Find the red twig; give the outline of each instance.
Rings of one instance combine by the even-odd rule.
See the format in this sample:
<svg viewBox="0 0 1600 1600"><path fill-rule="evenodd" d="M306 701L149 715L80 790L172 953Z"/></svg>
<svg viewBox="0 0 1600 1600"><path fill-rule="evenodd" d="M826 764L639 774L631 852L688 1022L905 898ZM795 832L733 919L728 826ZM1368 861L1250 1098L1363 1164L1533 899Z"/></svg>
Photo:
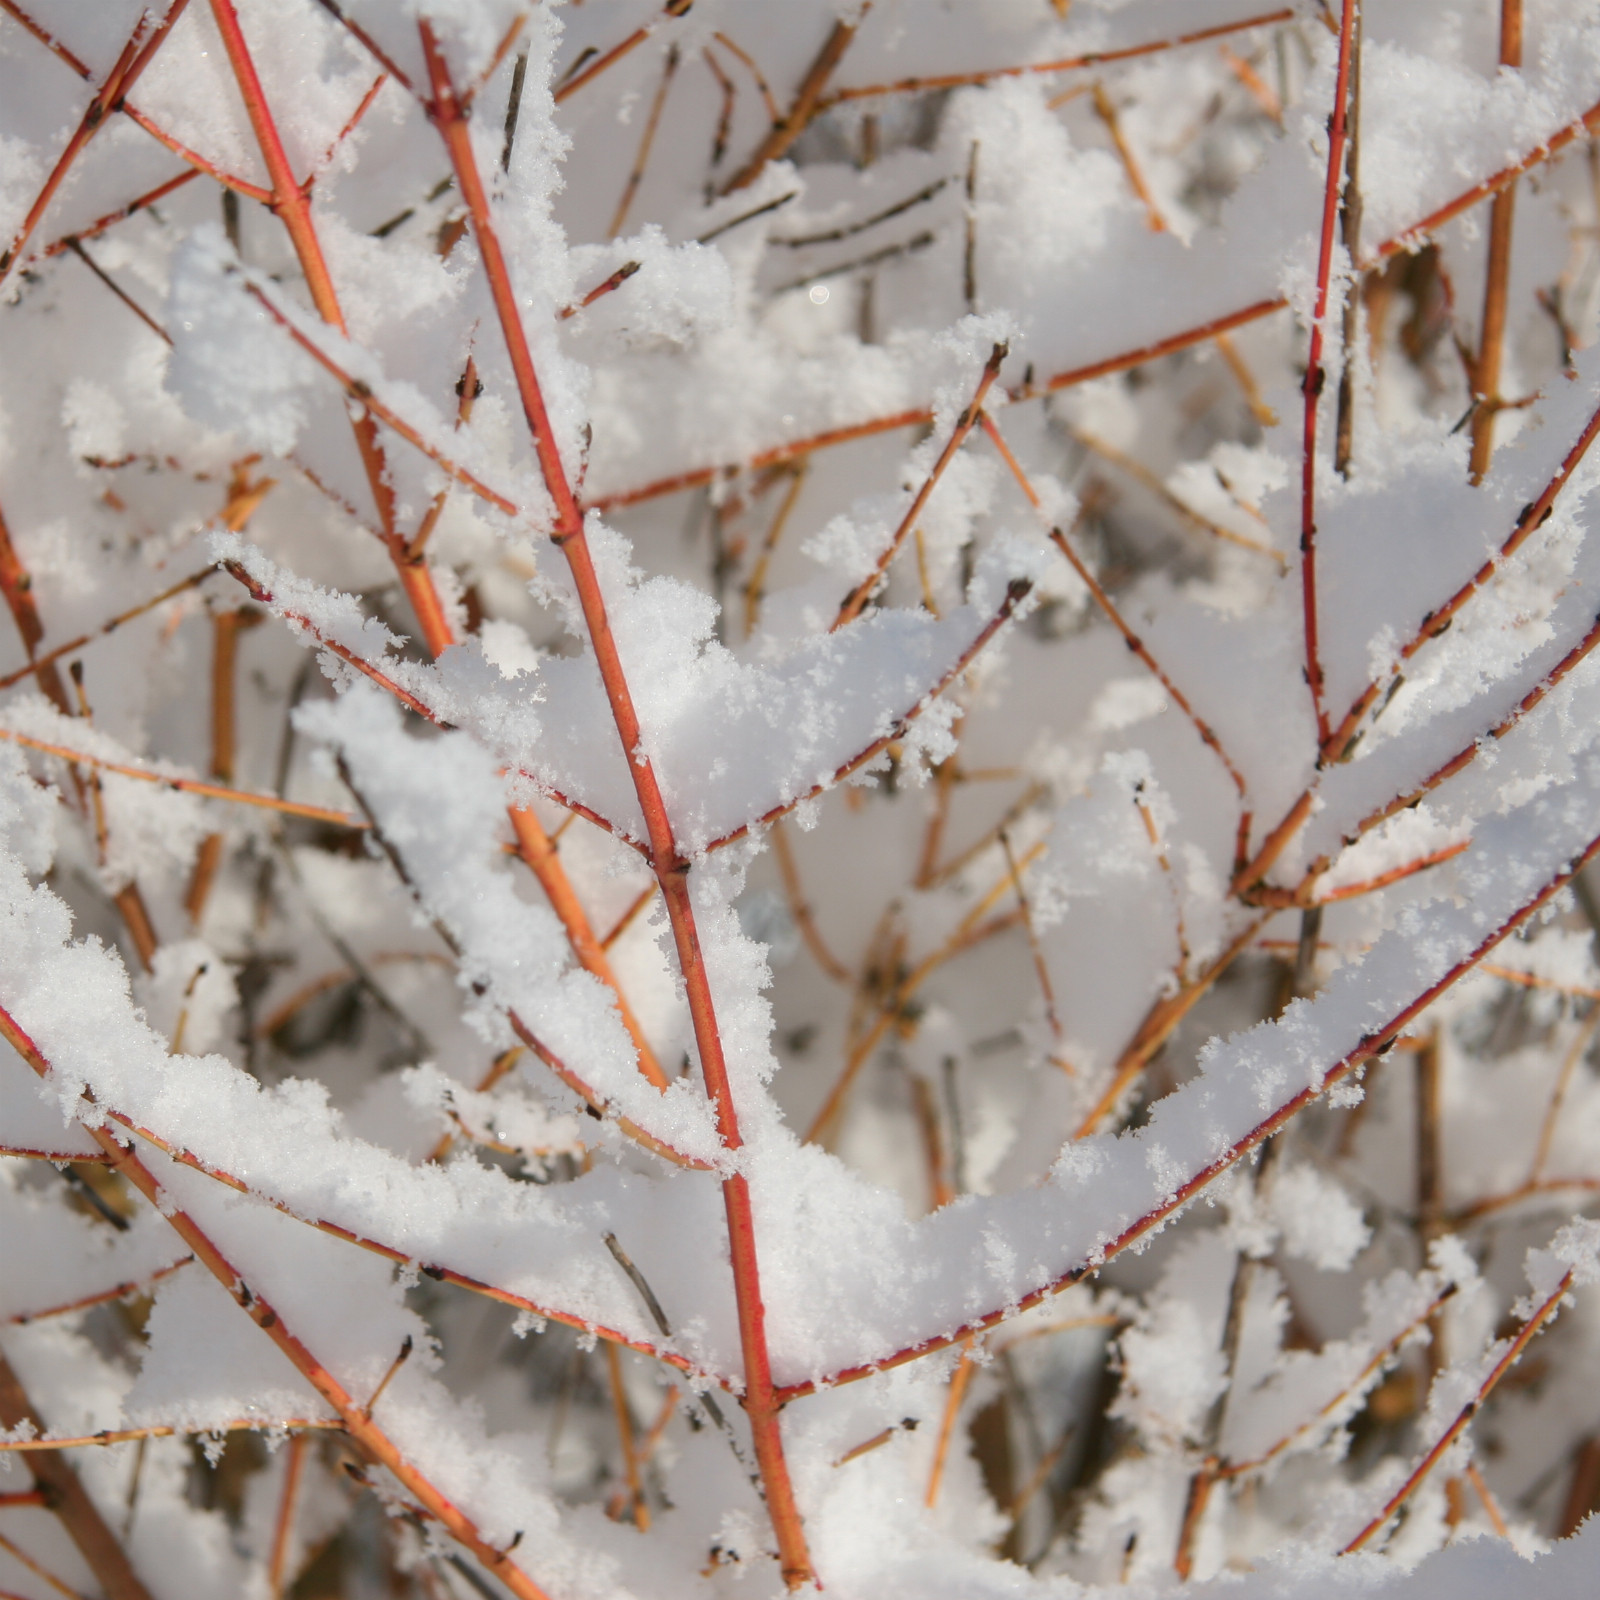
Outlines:
<svg viewBox="0 0 1600 1600"><path fill-rule="evenodd" d="M635 30L616 45L598 55L586 66L559 84L554 93L554 101L558 106L606 71L652 35L659 22ZM668 0L663 7L663 17L674 18L687 14L693 0Z"/></svg>
<svg viewBox="0 0 1600 1600"><path fill-rule="evenodd" d="M236 789L220 784L172 775L105 759L0 726L0 738L59 758L76 765L150 783L172 790L259 808L356 831L364 830L369 824L349 813Z"/></svg>
<svg viewBox="0 0 1600 1600"><path fill-rule="evenodd" d="M432 92L430 114L450 154L459 192L469 212L525 415L556 516L550 535L567 560L594 654L648 831L651 860L668 910L707 1089L715 1104L719 1133L730 1154L743 1145L709 979L701 951L689 883L689 863L681 857L656 775L642 742L642 732L587 542L582 515L554 438L507 262L501 247L465 117L431 27L424 21L419 29ZM810 1580L810 1560L784 1452L767 1345L752 1203L747 1178L737 1172L724 1179L723 1190L744 1368L744 1403L787 1584L794 1588Z"/></svg>
<svg viewBox="0 0 1600 1600"><path fill-rule="evenodd" d="M1367 683L1339 724L1324 740L1323 761L1328 764L1342 760L1350 753L1360 723L1406 664L1429 642L1447 630L1462 609L1552 514L1554 503L1600 433L1600 409L1596 409L1554 475L1535 500L1525 507L1504 543L1442 605L1426 614L1415 632L1400 649L1391 670Z"/></svg>
<svg viewBox="0 0 1600 1600"><path fill-rule="evenodd" d="M1344 1548L1341 1554L1350 1554L1364 1547L1380 1532L1476 1416L1490 1394L1509 1370L1520 1358L1531 1341L1558 1312L1562 1301L1572 1288L1576 1274L1570 1267L1551 1294L1533 1311L1468 1403L1463 1407L1380 1511Z"/></svg>
<svg viewBox="0 0 1600 1600"><path fill-rule="evenodd" d="M898 717L888 731L844 763L825 781L814 785L804 793L774 807L753 821L715 839L705 846L706 853L711 853L784 816L807 800L814 798L835 786L906 735L912 721L944 693L971 665L977 656L1008 622L1019 604L1032 592L1031 580L1017 579L1011 582L1001 606L955 662L914 706Z"/></svg>
<svg viewBox="0 0 1600 1600"><path fill-rule="evenodd" d="M721 192L726 196L754 182L769 162L783 158L823 106L823 94L829 80L851 44L872 1L866 0L850 21L842 17L836 21L802 80L788 113L782 120L775 120L771 129L744 166L725 184Z"/></svg>
<svg viewBox="0 0 1600 1600"><path fill-rule="evenodd" d="M197 168L189 167L168 180L82 228L53 242L40 253L45 257L51 258L70 248L75 241L80 242L97 236L116 224L148 208L201 175Z"/></svg>
<svg viewBox="0 0 1600 1600"><path fill-rule="evenodd" d="M149 1592L134 1570L132 1564L64 1456L48 1442L42 1442L31 1453L28 1466L52 1510L110 1600L151 1600ZM10 1365L0 1351L0 1426L12 1431L30 1423L36 1437L48 1433Z"/></svg>
<svg viewBox="0 0 1600 1600"><path fill-rule="evenodd" d="M4 1320L10 1325L25 1325L49 1318L85 1309L147 1291L151 1285L177 1272L192 1261L191 1255L185 1257L142 1278L125 1281L104 1289L52 1306L30 1312L13 1314Z"/></svg>
<svg viewBox="0 0 1600 1600"><path fill-rule="evenodd" d="M819 1379L808 1379L777 1390L782 1403L823 1388L857 1380L919 1358L1007 1320L1099 1271L1102 1264L1151 1235L1231 1168L1263 1144L1323 1094L1382 1053L1439 995L1476 967L1480 959L1552 900L1575 874L1600 855L1600 836L1594 837L1584 851L1435 982L1327 1070L1317 1088L1307 1087L1282 1103L1249 1132L1180 1185L1164 1201L1132 1222L1100 1251L1098 1261L1073 1268L1015 1302L971 1317L961 1329L900 1349L875 1362L842 1369Z"/></svg>
<svg viewBox="0 0 1600 1600"><path fill-rule="evenodd" d="M167 37L187 6L188 0L174 0L165 16L152 32L150 14L142 9L128 40L100 88L96 91L77 126L5 251L0 254L0 283L20 258L27 243L75 161L105 123L108 113L123 101Z"/></svg>
<svg viewBox="0 0 1600 1600"><path fill-rule="evenodd" d="M270 206L285 225L317 313L343 337L348 332L329 269L312 218L308 185L296 179L237 15L233 0L211 0L211 8L272 185ZM411 557L395 519L395 493L370 406L361 403L351 408L350 419L386 544L430 650L436 655L453 641L453 629L423 556Z"/></svg>
<svg viewBox="0 0 1600 1600"><path fill-rule="evenodd" d="M1129 648L1157 680L1194 727L1203 742L1217 755L1243 802L1247 797L1248 783L1209 724L1199 714L1127 622L1060 528L1050 527L1049 535L1108 619L1122 635ZM991 416L984 412L980 419L984 430L1001 455L1022 492L1036 511L1043 513L1043 501Z"/></svg>
<svg viewBox="0 0 1600 1600"><path fill-rule="evenodd" d="M1008 353L1008 347L1001 343L994 346L982 372L973 397L958 418L950 436L911 502L888 544L878 557L871 572L854 588L842 604L832 626L835 630L854 620L880 586L888 568L907 536L916 525L941 477L982 414L982 405Z"/></svg>
<svg viewBox="0 0 1600 1600"><path fill-rule="evenodd" d="M1326 376L1322 361L1325 322L1328 315L1333 253L1339 218L1339 202L1345 167L1345 149L1354 28L1360 0L1343 0L1337 76L1329 132L1329 147L1314 305L1309 333L1307 368L1303 386L1304 404L1301 487L1301 569L1306 678L1315 715L1319 750L1327 744L1330 731L1323 695L1324 677L1319 645L1316 575L1316 532L1315 483L1319 404Z"/></svg>

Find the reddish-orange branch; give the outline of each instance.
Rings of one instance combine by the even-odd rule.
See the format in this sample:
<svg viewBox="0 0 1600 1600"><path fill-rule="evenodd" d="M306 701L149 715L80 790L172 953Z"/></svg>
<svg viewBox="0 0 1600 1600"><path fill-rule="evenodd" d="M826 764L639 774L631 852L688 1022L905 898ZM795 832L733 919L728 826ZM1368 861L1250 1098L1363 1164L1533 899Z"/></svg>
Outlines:
<svg viewBox="0 0 1600 1600"><path fill-rule="evenodd" d="M185 1244L338 1416L346 1432L373 1461L388 1469L412 1496L520 1600L547 1600L544 1592L522 1568L485 1539L470 1516L450 1501L369 1416L366 1408L350 1394L265 1299L254 1293L226 1256L187 1212L179 1208L144 1161L102 1127L85 1129L107 1157L110 1165L163 1214ZM39 1076L48 1077L51 1066L6 1009L0 1008L0 1031Z"/></svg>
<svg viewBox="0 0 1600 1600"><path fill-rule="evenodd" d="M1360 0L1343 0L1334 104L1329 125L1329 148L1317 268L1316 291L1310 329L1306 372L1303 385L1304 405L1301 475L1301 563L1305 672L1316 722L1319 750L1327 745L1330 731L1324 700L1324 675L1320 652L1316 565L1316 527L1315 490L1318 420L1325 375L1322 359L1325 325L1329 310L1333 253L1339 218L1341 184L1345 170L1345 151L1355 23Z"/></svg>
<svg viewBox="0 0 1600 1600"><path fill-rule="evenodd" d="M1527 1319L1475 1393L1379 1512L1347 1545L1341 1553L1350 1554L1365 1547L1385 1527L1478 1413L1489 1396L1512 1366L1518 1362L1528 1345L1558 1312L1563 1300L1573 1287L1576 1271L1570 1267L1552 1292Z"/></svg>
<svg viewBox="0 0 1600 1600"><path fill-rule="evenodd" d="M555 515L551 536L567 560L594 655L646 824L652 862L668 910L707 1089L715 1105L719 1132L730 1154L743 1145L707 970L700 947L689 882L689 863L682 858L647 748L586 538L582 515L559 451L533 361L509 267L501 247L467 122L443 55L428 23L422 22L419 31L431 86L430 114L450 154L458 190L468 210L520 398ZM784 1452L770 1366L751 1195L743 1173L724 1178L723 1189L744 1368L744 1402L786 1581L792 1588L811 1580L810 1560Z"/></svg>
<svg viewBox="0 0 1600 1600"><path fill-rule="evenodd" d="M328 266L312 218L308 185L296 179L232 0L211 0L212 11L272 186L269 206L285 225L317 313L343 336L348 332ZM412 558L396 524L394 488L370 406L358 403L350 407L350 420L387 547L431 653L437 654L453 642L454 636L445 607L422 555Z"/></svg>
<svg viewBox="0 0 1600 1600"><path fill-rule="evenodd" d="M609 69L652 35L659 23L636 29L616 45L596 55L588 63L559 83L554 92L554 101L558 106ZM669 18L681 17L689 11L693 0L666 0L662 14Z"/></svg>
<svg viewBox="0 0 1600 1600"><path fill-rule="evenodd" d="M771 161L782 159L823 106L823 95L828 82L851 44L871 3L866 0L851 21L841 17L834 24L802 80L788 114L781 120L777 120L746 163L723 187L722 194L730 194L751 184Z"/></svg>
<svg viewBox="0 0 1600 1600"><path fill-rule="evenodd" d="M124 100L167 37L187 6L188 0L174 0L163 20L150 32L150 14L141 10L133 31L100 88L96 92L5 251L0 256L0 282L20 258L29 239L76 160L105 123L108 113Z"/></svg>
<svg viewBox="0 0 1600 1600"><path fill-rule="evenodd" d="M7 679L5 687L31 672L35 675L40 688L63 715L72 715L72 706L55 665L55 653L43 658L37 658L37 649L44 632L32 586L32 578L15 549L4 515L0 511L0 588L11 611L29 661L29 667Z"/></svg>
<svg viewBox="0 0 1600 1600"><path fill-rule="evenodd" d="M1002 343L994 346L982 372L972 399L958 418L950 436L917 492L887 545L875 562L872 570L851 592L842 604L833 624L835 630L856 618L880 586L894 557L922 514L940 479L982 414L983 403L995 381L1009 349Z"/></svg>
<svg viewBox="0 0 1600 1600"><path fill-rule="evenodd" d="M1556 897L1572 877L1600 855L1600 836L1596 836L1575 859L1550 879L1532 898L1486 935L1472 951L1453 964L1446 973L1330 1067L1318 1086L1302 1089L1175 1190L1165 1200L1136 1219L1103 1247L1096 1262L1075 1267L1015 1302L969 1318L960 1329L896 1351L873 1363L842 1369L823 1378L786 1385L777 1392L783 1403L817 1390L868 1377L959 1342L1011 1318L1097 1272L1102 1264L1147 1238L1236 1165L1327 1092L1384 1052L1435 999L1477 966L1484 956Z"/></svg>
<svg viewBox="0 0 1600 1600"><path fill-rule="evenodd" d="M1491 205L1489 245L1479 351L1471 371L1475 408L1472 421L1470 472L1472 482L1481 484L1489 469L1499 411L1503 409L1500 382L1510 278L1516 191L1514 181L1495 193ZM1523 43L1523 0L1501 0L1500 66L1520 69Z"/></svg>
<svg viewBox="0 0 1600 1600"><path fill-rule="evenodd" d="M1357 730L1366 715L1398 673L1430 641L1446 631L1462 608L1481 590L1551 515L1554 503L1600 433L1600 409L1596 410L1548 484L1523 511L1507 539L1442 605L1426 614L1414 635L1401 647L1391 671L1369 682L1325 742L1322 760L1327 763L1343 760L1351 750Z"/></svg>
<svg viewBox="0 0 1600 1600"><path fill-rule="evenodd" d="M520 856L536 876L565 931L577 961L611 989L623 1021L638 1052L640 1071L657 1088L664 1091L669 1082L644 1034L643 1028L622 990L600 940L596 937L586 912L562 865L555 845L532 808L513 808L510 812Z"/></svg>
<svg viewBox="0 0 1600 1600"><path fill-rule="evenodd" d="M1048 533L1102 611L1122 635L1129 648L1160 683L1169 696L1189 720L1204 743L1212 749L1224 767L1242 800L1247 797L1248 787L1242 772L1227 753L1215 731L1195 710L1189 700L1160 665L1139 636L1134 632L1108 594L1059 528L1052 527ZM984 430L1002 457L1024 495L1037 512L1043 513L1043 501L992 417L985 412L980 419Z"/></svg>
<svg viewBox="0 0 1600 1600"><path fill-rule="evenodd" d="M952 665L915 705L897 719L887 732L839 766L826 781L816 784L804 793L773 807L755 820L713 840L704 848L711 853L784 816L807 800L815 798L841 782L905 736L914 718L946 692L971 665L978 655L1004 627L1020 604L1032 591L1031 580L1015 579L1011 583L999 608Z"/></svg>

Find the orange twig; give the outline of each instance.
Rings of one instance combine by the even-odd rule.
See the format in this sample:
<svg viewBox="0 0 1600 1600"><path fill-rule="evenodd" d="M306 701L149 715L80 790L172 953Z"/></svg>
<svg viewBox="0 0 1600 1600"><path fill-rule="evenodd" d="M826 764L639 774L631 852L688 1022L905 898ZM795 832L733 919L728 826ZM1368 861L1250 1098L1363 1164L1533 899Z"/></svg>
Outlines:
<svg viewBox="0 0 1600 1600"><path fill-rule="evenodd" d="M141 9L129 39L95 95L4 252L0 254L0 283L19 260L27 243L77 158L104 125L108 114L129 93L186 8L188 0L174 0L159 24L151 31L151 14Z"/></svg>
<svg viewBox="0 0 1600 1600"><path fill-rule="evenodd" d="M449 152L459 191L469 213L527 423L556 516L551 536L566 558L598 668L648 832L650 854L671 922L706 1088L715 1106L719 1134L729 1153L738 1152L743 1142L709 980L701 951L689 882L689 863L682 858L652 763L642 752L641 729L587 541L583 518L554 437L509 269L497 233L464 113L430 25L424 20L418 25L431 88L430 116ZM793 1589L811 1581L811 1563L784 1451L768 1351L752 1201L747 1179L739 1171L723 1179L723 1193L744 1371L744 1404L786 1583Z"/></svg>
<svg viewBox="0 0 1600 1600"><path fill-rule="evenodd" d="M1139 164L1124 134L1116 108L1102 82L1096 81L1092 91L1095 113L1104 124L1133 190L1145 211L1150 231L1158 233L1167 231L1167 227Z"/></svg>
<svg viewBox="0 0 1600 1600"><path fill-rule="evenodd" d="M135 1294L147 1292L150 1286L175 1273L193 1260L192 1256L185 1256L179 1260L143 1278L125 1281L103 1290L79 1297L73 1300L31 1312L14 1314L4 1319L8 1325L26 1325L49 1318L87 1309L93 1306L123 1299Z"/></svg>
<svg viewBox="0 0 1600 1600"><path fill-rule="evenodd" d="M680 61L678 48L675 44L668 49L661 78L650 107L634 162L608 229L608 236L614 238L620 233L644 175L659 125L664 106Z"/></svg>
<svg viewBox="0 0 1600 1600"><path fill-rule="evenodd" d="M0 1442L0 1451L26 1446L32 1450L29 1466L36 1484L48 1499L53 1512L105 1592L107 1600L151 1600L150 1594L135 1572L127 1556L55 1442L41 1436L47 1431L11 1366L0 1351L0 1425L11 1432L30 1426L34 1439Z"/></svg>
<svg viewBox="0 0 1600 1600"><path fill-rule="evenodd" d="M1480 485L1489 470L1499 412L1504 408L1499 390L1510 278L1516 192L1514 181L1496 192L1491 203L1489 245L1479 350L1471 371L1474 402L1470 464L1471 482ZM1522 62L1523 30L1523 0L1501 0L1499 61L1503 68L1519 69Z"/></svg>
<svg viewBox="0 0 1600 1600"><path fill-rule="evenodd" d="M837 19L803 78L787 116L777 120L745 165L726 183L721 192L728 195L747 186L757 178L769 162L782 159L823 106L823 94L829 80L852 43L870 4L868 0L859 9L854 20Z"/></svg>
<svg viewBox="0 0 1600 1600"><path fill-rule="evenodd" d="M356 831L364 830L370 825L349 813L231 788L227 786L178 776L97 757L0 726L0 738L59 758L76 765L158 785L170 789L234 803L245 804Z"/></svg>
<svg viewBox="0 0 1600 1600"><path fill-rule="evenodd" d="M297 1499L303 1473L309 1441L303 1432L297 1432L289 1441L283 1485L281 1490L268 1566L268 1589L272 1600L278 1600L284 1591Z"/></svg>
<svg viewBox="0 0 1600 1600"><path fill-rule="evenodd" d="M964 1352L948 1385L946 1400L935 1449L935 1455L924 1499L925 1505L931 1508L937 1503L949 1449L960 1408L976 1366L969 1352Z"/></svg>

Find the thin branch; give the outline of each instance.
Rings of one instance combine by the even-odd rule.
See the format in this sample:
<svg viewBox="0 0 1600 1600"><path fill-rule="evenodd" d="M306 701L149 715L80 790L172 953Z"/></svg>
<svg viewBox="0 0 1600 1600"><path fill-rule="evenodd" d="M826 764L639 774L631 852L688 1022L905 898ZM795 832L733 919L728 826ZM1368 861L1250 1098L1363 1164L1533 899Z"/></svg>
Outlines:
<svg viewBox="0 0 1600 1600"><path fill-rule="evenodd" d="M769 162L783 158L823 106L823 94L834 72L853 41L862 21L871 8L871 0L858 8L854 20L837 19L801 82L787 115L780 120L775 119L772 128L743 167L726 183L721 192L729 194L747 186L757 178Z"/></svg>
<svg viewBox="0 0 1600 1600"><path fill-rule="evenodd" d="M1440 1459L1476 1416L1501 1379L1520 1358L1531 1341L1558 1312L1562 1301L1573 1287L1576 1271L1570 1267L1550 1295L1531 1313L1472 1397L1433 1444L1376 1516L1344 1548L1340 1554L1351 1554L1371 1542L1409 1498Z"/></svg>
<svg viewBox="0 0 1600 1600"><path fill-rule="evenodd" d="M836 630L854 620L880 586L889 566L908 534L917 523L942 475L983 413L983 402L996 379L1009 350L1006 344L997 342L985 364L972 398L957 419L952 431L885 548L878 556L871 571L851 592L842 604L832 626Z"/></svg>
<svg viewBox="0 0 1600 1600"><path fill-rule="evenodd" d="M216 567L208 565L150 598L110 618L91 633L83 634L34 658L29 665L0 677L0 691L10 688L24 678L52 665L63 657L81 649L98 638L108 635L124 624L184 593L199 586L216 572Z"/></svg>
<svg viewBox="0 0 1600 1600"><path fill-rule="evenodd" d="M598 55L588 66L560 81L554 92L554 103L559 105L590 83L651 36L659 25L659 22L635 30L617 45ZM663 18L677 18L687 14L692 4L692 0L666 0L663 10Z"/></svg>
<svg viewBox="0 0 1600 1600"><path fill-rule="evenodd" d="M93 1292L59 1304L24 1313L15 1313L2 1320L9 1325L26 1325L148 1292L152 1285L175 1273L192 1261L193 1256L186 1256L141 1278L124 1281L105 1289Z"/></svg>
<svg viewBox="0 0 1600 1600"><path fill-rule="evenodd" d="M1001 632L1018 606L1032 591L1031 579L1014 579L1008 586L1006 596L996 612L943 675L915 704L894 721L888 731L843 763L825 780L817 783L803 793L777 805L754 820L715 839L704 847L709 854L784 816L802 804L825 793L905 737L912 723L963 675L986 646Z"/></svg>
<svg viewBox="0 0 1600 1600"><path fill-rule="evenodd" d="M106 122L108 113L125 99L183 14L189 0L173 0L164 17L152 30L150 12L140 9L134 29L106 77L90 101L79 122L4 252L0 254L0 284L21 258L30 237L79 156ZM21 14L8 5L13 15Z"/></svg>
<svg viewBox="0 0 1600 1600"><path fill-rule="evenodd" d="M853 975L829 950L817 927L811 906L805 896L787 833L780 817L772 823L769 834L792 917L808 950L823 972L834 981L848 985L854 982Z"/></svg>
<svg viewBox="0 0 1600 1600"><path fill-rule="evenodd" d="M354 831L363 831L370 825L349 813L237 789L223 785L179 776L98 757L0 726L0 739L21 745L84 767L154 784L168 789L268 810Z"/></svg>
<svg viewBox="0 0 1600 1600"><path fill-rule="evenodd" d="M0 1450L15 1449L21 1444L31 1450L29 1465L36 1484L47 1497L52 1511L110 1600L151 1600L150 1594L134 1570L131 1562L60 1450L48 1437L43 1422L4 1355L0 1352L0 1425L12 1433L29 1427L35 1436L27 1440L8 1440L0 1444Z"/></svg>
<svg viewBox="0 0 1600 1600"><path fill-rule="evenodd" d="M1481 484L1489 471L1497 422L1503 406L1500 383L1510 279L1517 184L1513 182L1498 190L1491 203L1488 255L1479 350L1472 367L1474 407L1469 475L1473 484ZM1499 61L1502 68L1521 69L1523 34L1523 0L1501 0Z"/></svg>
<svg viewBox="0 0 1600 1600"><path fill-rule="evenodd" d="M785 1402L814 1391L871 1376L949 1346L1014 1317L1099 1271L1103 1264L1151 1235L1216 1181L1329 1091L1383 1053L1435 999L1476 967L1481 958L1554 899L1575 874L1600 855L1600 836L1596 836L1579 854L1436 981L1373 1030L1351 1051L1331 1065L1315 1086L1305 1087L1278 1105L1261 1122L1181 1183L1161 1202L1130 1223L1099 1250L1096 1260L1073 1268L1016 1301L969 1318L962 1329L906 1347L876 1361L782 1387L777 1394Z"/></svg>
<svg viewBox="0 0 1600 1600"><path fill-rule="evenodd" d="M1194 727L1202 741L1214 752L1226 771L1242 802L1248 799L1248 784L1209 723L1200 717L1187 698L1134 631L1060 528L1052 526L1048 534L1104 613L1142 664L1147 668ZM991 416L985 412L980 419L985 432L998 450L1026 498L1042 517L1044 503Z"/></svg>
<svg viewBox="0 0 1600 1600"><path fill-rule="evenodd" d="M1246 30L1294 21L1296 12L1287 6L1279 10L1173 37L1105 51L1088 53L1045 62L915 78L838 90L825 101L824 108L846 101L975 85L1006 78L1047 75L1113 64L1227 36Z"/></svg>
<svg viewBox="0 0 1600 1600"><path fill-rule="evenodd" d="M621 233L626 217L643 179L653 146L666 100L679 65L680 55L675 43L668 49L662 74L648 113L634 162L608 229L608 237L615 238Z"/></svg>
<svg viewBox="0 0 1600 1600"><path fill-rule="evenodd" d="M1322 353L1330 299L1335 235L1340 216L1339 198L1344 172L1351 71L1359 0L1342 0L1338 63L1333 109L1329 126L1329 146L1314 300L1303 390L1304 401L1301 464L1301 578L1306 677L1316 724L1319 751L1328 745L1330 728L1324 700L1324 671L1320 653L1316 557L1317 530L1315 488L1319 409L1325 378Z"/></svg>

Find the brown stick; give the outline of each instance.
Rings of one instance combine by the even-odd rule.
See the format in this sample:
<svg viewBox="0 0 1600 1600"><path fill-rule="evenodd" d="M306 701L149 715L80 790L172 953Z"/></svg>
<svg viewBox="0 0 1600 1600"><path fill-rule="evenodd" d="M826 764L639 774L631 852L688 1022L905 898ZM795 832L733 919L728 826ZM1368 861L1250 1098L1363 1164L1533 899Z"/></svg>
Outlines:
<svg viewBox="0 0 1600 1600"><path fill-rule="evenodd" d="M1474 484L1481 484L1489 470L1498 415L1503 406L1499 390L1507 312L1517 185L1513 181L1496 193L1491 204L1489 247L1479 353L1473 367L1474 406L1469 477ZM1499 64L1504 68L1519 69L1522 61L1523 27L1523 0L1501 0Z"/></svg>
<svg viewBox="0 0 1600 1600"><path fill-rule="evenodd" d="M0 511L0 588L10 609L30 663L29 670L34 672L40 688L64 715L73 715L73 709L52 657L42 661L35 661L37 647L44 633L32 587L32 579L15 548L4 515ZM17 680L15 674L8 682Z"/></svg>
<svg viewBox="0 0 1600 1600"><path fill-rule="evenodd" d="M65 1458L56 1448L42 1448L28 1452L28 1463L40 1491L105 1592L107 1600L151 1600L151 1595L135 1572L131 1562ZM0 1352L0 1424L10 1431L30 1423L39 1435L47 1432L10 1364Z"/></svg>
<svg viewBox="0 0 1600 1600"><path fill-rule="evenodd" d="M724 186L722 193L729 194L745 187L755 180L769 162L783 158L821 108L822 96L828 82L853 40L863 18L871 6L869 1L861 7L856 21L837 20L803 79L787 116L775 123L747 162Z"/></svg>

